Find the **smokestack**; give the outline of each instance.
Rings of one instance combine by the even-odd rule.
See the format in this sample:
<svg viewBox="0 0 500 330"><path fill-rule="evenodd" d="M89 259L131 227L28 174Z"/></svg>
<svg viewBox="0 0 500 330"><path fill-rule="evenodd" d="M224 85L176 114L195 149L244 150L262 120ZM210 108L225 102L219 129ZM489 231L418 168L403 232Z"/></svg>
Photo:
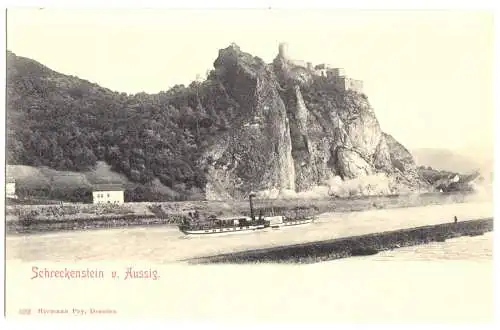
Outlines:
<svg viewBox="0 0 500 330"><path fill-rule="evenodd" d="M250 212L251 218L253 222L255 219L254 211L253 206L252 198L256 196L257 195L253 192L252 191L249 195Z"/></svg>

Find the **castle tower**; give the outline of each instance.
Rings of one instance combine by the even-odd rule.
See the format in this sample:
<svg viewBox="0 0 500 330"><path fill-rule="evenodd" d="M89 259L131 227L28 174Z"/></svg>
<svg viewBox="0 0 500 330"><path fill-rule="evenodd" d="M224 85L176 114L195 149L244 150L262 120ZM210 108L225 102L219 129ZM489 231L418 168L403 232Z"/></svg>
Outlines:
<svg viewBox="0 0 500 330"><path fill-rule="evenodd" d="M284 42L283 42L279 44L279 56L284 59L288 59L288 44Z"/></svg>

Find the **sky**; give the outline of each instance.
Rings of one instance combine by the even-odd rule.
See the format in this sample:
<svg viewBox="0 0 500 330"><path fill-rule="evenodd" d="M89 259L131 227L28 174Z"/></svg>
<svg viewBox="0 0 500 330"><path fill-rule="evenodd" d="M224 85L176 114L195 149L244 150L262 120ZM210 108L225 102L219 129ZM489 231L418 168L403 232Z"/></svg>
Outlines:
<svg viewBox="0 0 500 330"><path fill-rule="evenodd" d="M373 11L318 9L247 10L99 9L9 9L7 16L7 48L20 56L29 57L59 72L80 77L116 91L131 93L143 92L152 93L167 90L175 84L187 84L212 68L219 50L234 42L243 50L270 62L277 55L279 42L287 42L292 58L344 68L348 76L364 81L364 90L384 131L392 135L408 148L443 148L461 150L469 153L488 152L493 145L493 13L477 11Z"/></svg>

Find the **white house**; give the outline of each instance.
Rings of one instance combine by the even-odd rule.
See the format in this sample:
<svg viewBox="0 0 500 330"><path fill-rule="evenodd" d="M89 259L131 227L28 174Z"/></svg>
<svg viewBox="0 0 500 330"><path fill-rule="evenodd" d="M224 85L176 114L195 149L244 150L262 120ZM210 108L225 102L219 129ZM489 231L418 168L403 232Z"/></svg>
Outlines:
<svg viewBox="0 0 500 330"><path fill-rule="evenodd" d="M101 184L99 185L95 185L93 191L93 204L124 204L124 189L121 185L117 184Z"/></svg>
<svg viewBox="0 0 500 330"><path fill-rule="evenodd" d="M16 184L15 179L11 178L12 177L7 177L6 180L6 197L9 198L17 198L16 193Z"/></svg>

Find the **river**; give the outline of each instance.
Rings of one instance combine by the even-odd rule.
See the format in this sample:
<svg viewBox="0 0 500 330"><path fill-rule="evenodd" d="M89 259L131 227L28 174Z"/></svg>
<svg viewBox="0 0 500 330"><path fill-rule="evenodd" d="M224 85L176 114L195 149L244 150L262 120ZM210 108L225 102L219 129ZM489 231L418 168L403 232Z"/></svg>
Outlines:
<svg viewBox="0 0 500 330"><path fill-rule="evenodd" d="M54 233L7 237L7 313L13 317L19 308L93 308L114 309L118 318L136 317L169 319L174 321L199 320L221 321L234 323L263 321L270 322L490 322L493 318L493 232L480 236L454 238L446 241L382 252L376 255L335 260L307 265L186 265L175 261L190 257L251 247L275 245L307 240L361 233L375 227L380 229L398 227L392 220L406 214L404 226L415 226L430 208L406 210L326 216L307 228L206 238L200 237L185 238L175 227L133 228ZM103 280L32 280L32 266L52 268L71 267L90 267L123 273L129 267L146 270L155 269L160 276L159 280ZM453 208L442 206L431 211L440 213L433 223L449 221L451 214L458 214L460 218L470 215L467 210L473 210L478 217L491 216L489 205L460 205Z"/></svg>

